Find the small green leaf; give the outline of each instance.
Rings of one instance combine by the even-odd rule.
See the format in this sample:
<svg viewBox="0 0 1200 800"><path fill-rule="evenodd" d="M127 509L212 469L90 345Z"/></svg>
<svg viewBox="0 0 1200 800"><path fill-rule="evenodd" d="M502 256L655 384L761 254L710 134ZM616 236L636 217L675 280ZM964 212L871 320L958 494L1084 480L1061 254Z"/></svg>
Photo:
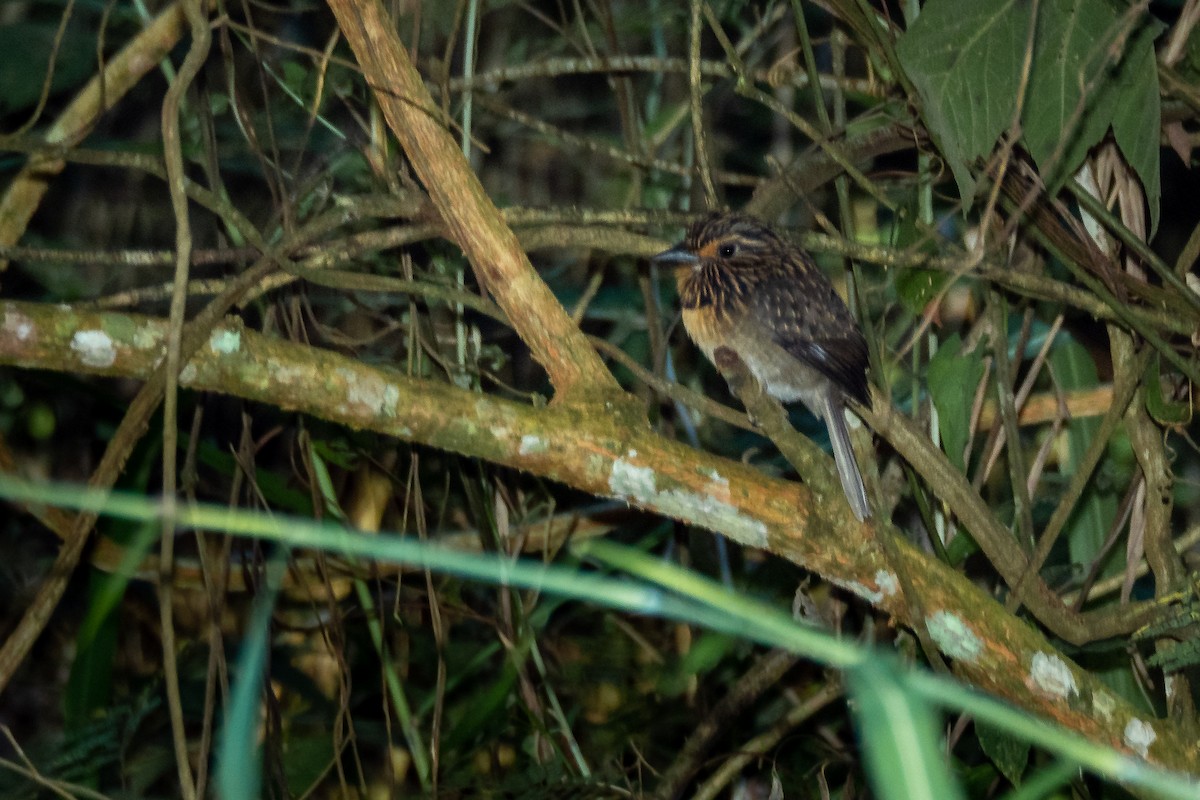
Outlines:
<svg viewBox="0 0 1200 800"><path fill-rule="evenodd" d="M56 428L56 415L53 407L48 403L41 401L36 401L30 404L26 417L27 422L26 428L30 437L38 441L46 441L52 437Z"/></svg>
<svg viewBox="0 0 1200 800"><path fill-rule="evenodd" d="M740 640L724 634L716 633L705 633L697 638L671 674L665 675L660 689L667 695L676 695L686 690L690 678L703 675L722 662L739 645Z"/></svg>
<svg viewBox="0 0 1200 800"><path fill-rule="evenodd" d="M914 315L924 314L927 306L937 298L952 276L948 272L917 268L899 270L895 278L895 284L900 301ZM915 247L931 255L936 255L936 249L931 239L919 230L916 223L920 215L918 204L916 200L898 208L892 227L892 246L899 250L911 251Z"/></svg>
<svg viewBox="0 0 1200 800"><path fill-rule="evenodd" d="M968 535L960 535L955 537L946 548L946 558L952 566L961 566L967 558L979 552L979 547L968 531L962 531Z"/></svg>
<svg viewBox="0 0 1200 800"><path fill-rule="evenodd" d="M302 93L309 76L310 70L303 64L294 60L288 60L283 63L282 67L283 79L286 86L297 93Z"/></svg>
<svg viewBox="0 0 1200 800"><path fill-rule="evenodd" d="M1030 750L1030 744L992 725L976 721L975 726L976 735L983 750L1007 780L1015 786L1019 786L1023 775L1027 767Z"/></svg>
<svg viewBox="0 0 1200 800"><path fill-rule="evenodd" d="M1094 476L1068 522L1065 531L1072 564L1090 564L1100 552L1117 511L1117 499L1111 489L1102 489ZM1050 362L1060 386L1065 390L1094 388L1099 382L1095 364L1088 351L1071 337L1059 335L1051 352ZM1100 425L1100 419L1071 419L1066 429L1067 455L1060 467L1062 474L1068 478L1076 472L1085 456ZM1118 553L1116 558L1111 558L1102 574L1106 577L1122 569L1123 560Z"/></svg>
<svg viewBox="0 0 1200 800"><path fill-rule="evenodd" d="M977 350L966 354L959 354L961 339L955 334L942 343L938 351L930 361L928 369L928 383L931 396L938 413L938 423L943 448L951 462L961 470L965 470L964 454L969 434L969 422L977 386L983 375L984 367L981 354Z"/></svg>
<svg viewBox="0 0 1200 800"><path fill-rule="evenodd" d="M1162 389L1159 354L1155 353L1150 359L1143 384L1145 388L1145 400L1148 411L1157 422L1164 425L1176 425L1185 424L1191 419L1191 404L1187 402L1173 401L1165 397Z"/></svg>

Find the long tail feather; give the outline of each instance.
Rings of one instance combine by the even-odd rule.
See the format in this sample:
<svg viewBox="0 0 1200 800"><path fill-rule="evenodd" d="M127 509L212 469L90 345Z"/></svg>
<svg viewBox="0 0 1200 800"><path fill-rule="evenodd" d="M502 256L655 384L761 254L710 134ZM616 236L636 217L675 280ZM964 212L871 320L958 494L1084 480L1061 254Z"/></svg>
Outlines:
<svg viewBox="0 0 1200 800"><path fill-rule="evenodd" d="M860 522L872 516L862 477L851 444L845 418L844 404L837 389L832 389L824 393L824 401L823 416L829 433L838 474L845 496L854 514Z"/></svg>

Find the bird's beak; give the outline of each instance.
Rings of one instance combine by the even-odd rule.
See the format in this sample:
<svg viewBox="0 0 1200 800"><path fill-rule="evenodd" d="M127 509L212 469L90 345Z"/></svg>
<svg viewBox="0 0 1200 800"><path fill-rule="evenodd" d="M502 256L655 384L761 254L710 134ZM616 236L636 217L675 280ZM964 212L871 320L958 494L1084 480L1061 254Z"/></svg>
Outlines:
<svg viewBox="0 0 1200 800"><path fill-rule="evenodd" d="M699 262L699 257L694 253L686 249L683 243L677 245L650 258L650 261L659 265L693 265Z"/></svg>

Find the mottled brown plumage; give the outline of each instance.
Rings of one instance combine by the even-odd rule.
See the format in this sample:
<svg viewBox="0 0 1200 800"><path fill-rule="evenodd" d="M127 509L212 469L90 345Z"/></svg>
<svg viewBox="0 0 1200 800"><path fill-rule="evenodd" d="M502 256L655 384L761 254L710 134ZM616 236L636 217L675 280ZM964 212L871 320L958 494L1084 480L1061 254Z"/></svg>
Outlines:
<svg viewBox="0 0 1200 800"><path fill-rule="evenodd" d="M718 348L732 349L769 394L784 402L801 401L827 424L842 485L852 509L860 520L871 513L850 444L844 416L846 399L869 405L866 373L868 358L866 341L841 298L807 253L752 217L716 212L693 223L682 243L654 257L656 263L673 266L682 304L684 325L690 337L714 364Z"/></svg>

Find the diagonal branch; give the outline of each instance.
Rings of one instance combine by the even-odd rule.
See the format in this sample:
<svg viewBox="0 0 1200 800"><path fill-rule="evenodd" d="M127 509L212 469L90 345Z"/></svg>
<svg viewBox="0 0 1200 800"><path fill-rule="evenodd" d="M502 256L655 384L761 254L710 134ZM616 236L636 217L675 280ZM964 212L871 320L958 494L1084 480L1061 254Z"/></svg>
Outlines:
<svg viewBox="0 0 1200 800"><path fill-rule="evenodd" d="M377 0L329 0L329 4L359 63L387 121L442 218L450 238L457 243L473 267L481 285L492 294L536 359L546 370L559 396L593 396L596 390L618 396L621 389L533 267L443 123L442 115L398 36L395 25Z"/></svg>

